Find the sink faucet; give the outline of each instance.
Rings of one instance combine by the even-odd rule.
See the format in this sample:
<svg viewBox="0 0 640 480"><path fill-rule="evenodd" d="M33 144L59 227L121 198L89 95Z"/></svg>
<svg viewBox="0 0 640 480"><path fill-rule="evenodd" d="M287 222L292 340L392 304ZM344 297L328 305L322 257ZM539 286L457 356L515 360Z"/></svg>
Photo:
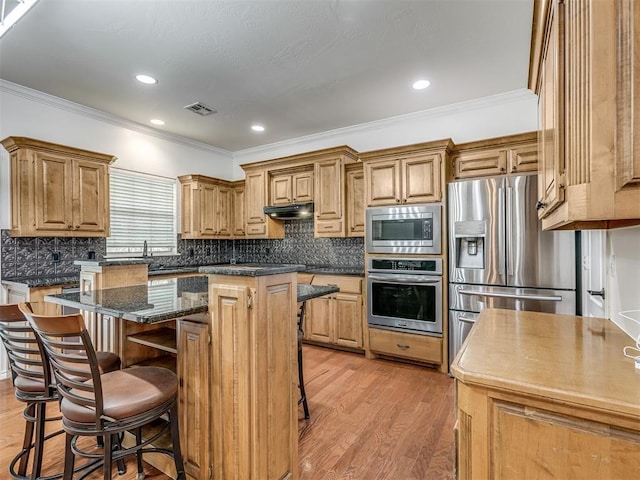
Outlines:
<svg viewBox="0 0 640 480"><path fill-rule="evenodd" d="M148 245L146 239L143 244L143 251L142 256L146 258L147 257L148 249Z"/></svg>

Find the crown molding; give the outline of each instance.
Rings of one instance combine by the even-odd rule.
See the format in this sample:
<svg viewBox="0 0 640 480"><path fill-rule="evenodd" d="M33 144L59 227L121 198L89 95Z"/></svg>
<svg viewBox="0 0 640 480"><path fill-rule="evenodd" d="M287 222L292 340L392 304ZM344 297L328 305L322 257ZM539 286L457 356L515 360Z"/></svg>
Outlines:
<svg viewBox="0 0 640 480"><path fill-rule="evenodd" d="M165 132L131 121L125 119L116 115L108 113L76 103L33 89L1 79L0 80L0 92L4 92L42 104L63 110L106 123L131 130L175 143L226 156L232 158L233 153L230 151L178 135Z"/></svg>
<svg viewBox="0 0 640 480"><path fill-rule="evenodd" d="M233 152L234 159L247 155L263 152L267 152L280 147L288 147L331 138L337 135L351 134L369 130L373 131L386 128L408 121L418 122L475 110L482 109L487 107L513 103L519 101L531 99L537 97L534 93L526 88L512 91L433 108L351 126L327 131L263 145Z"/></svg>

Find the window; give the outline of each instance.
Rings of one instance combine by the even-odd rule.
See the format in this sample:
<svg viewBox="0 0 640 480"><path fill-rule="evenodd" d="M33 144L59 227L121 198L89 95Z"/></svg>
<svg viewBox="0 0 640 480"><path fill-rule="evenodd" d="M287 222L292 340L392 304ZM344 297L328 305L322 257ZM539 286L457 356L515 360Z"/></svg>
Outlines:
<svg viewBox="0 0 640 480"><path fill-rule="evenodd" d="M176 185L174 179L111 168L110 175L111 236L107 238L107 257L118 257L142 256L145 240L147 243L147 253L155 255L171 255L177 253L176 218Z"/></svg>

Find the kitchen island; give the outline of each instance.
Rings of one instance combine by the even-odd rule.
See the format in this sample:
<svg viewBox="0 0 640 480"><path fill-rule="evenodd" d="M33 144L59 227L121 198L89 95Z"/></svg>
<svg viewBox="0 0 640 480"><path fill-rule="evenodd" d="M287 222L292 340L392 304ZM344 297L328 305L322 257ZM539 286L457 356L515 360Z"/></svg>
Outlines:
<svg viewBox="0 0 640 480"><path fill-rule="evenodd" d="M637 479L640 475L640 370L634 368L634 361L623 356L622 348L634 341L608 319L507 310L485 309L451 366L457 382L458 476L461 480L526 478Z"/></svg>
<svg viewBox="0 0 640 480"><path fill-rule="evenodd" d="M305 267L300 265L216 265L199 269L206 277L177 278L151 281L143 285L49 296L45 300L113 317L120 323L120 352L124 365L153 363L176 369L180 380L180 415L185 468L191 478L293 479L297 477L297 330L296 323L297 303L337 291L334 286L297 285L296 273ZM172 475L171 464L159 456L149 463Z"/></svg>

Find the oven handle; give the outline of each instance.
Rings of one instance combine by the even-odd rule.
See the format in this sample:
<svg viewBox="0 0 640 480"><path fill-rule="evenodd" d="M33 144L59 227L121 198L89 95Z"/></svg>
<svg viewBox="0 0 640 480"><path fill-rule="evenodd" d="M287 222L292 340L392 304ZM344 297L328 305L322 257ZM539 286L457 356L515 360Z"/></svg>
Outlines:
<svg viewBox="0 0 640 480"><path fill-rule="evenodd" d="M459 322L470 324L475 324L477 320L477 315L473 317L469 317L464 315L459 315L457 318Z"/></svg>
<svg viewBox="0 0 640 480"><path fill-rule="evenodd" d="M441 277L426 276L418 275L406 275L396 274L386 275L372 274L368 274L368 279L374 281L378 281L397 284L435 284L442 283Z"/></svg>
<svg viewBox="0 0 640 480"><path fill-rule="evenodd" d="M526 300L551 301L557 302L562 300L562 296L552 295L537 295L517 294L513 294L501 292L492 292L469 290L460 289L457 293L464 295L476 296L480 296Z"/></svg>

